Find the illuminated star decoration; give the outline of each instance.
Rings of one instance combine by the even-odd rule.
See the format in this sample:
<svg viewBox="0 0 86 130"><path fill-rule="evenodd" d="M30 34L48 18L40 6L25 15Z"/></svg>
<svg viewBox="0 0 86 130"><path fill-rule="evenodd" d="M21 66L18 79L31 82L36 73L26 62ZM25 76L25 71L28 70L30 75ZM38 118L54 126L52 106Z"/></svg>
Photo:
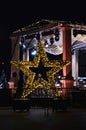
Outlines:
<svg viewBox="0 0 86 130"><path fill-rule="evenodd" d="M46 53L43 48L43 45L41 41L39 40L36 48L37 52L36 56L34 57L33 61L11 61L11 63L21 70L23 73L27 75L27 78L26 83L24 87L23 94L22 92L21 98L24 98L30 94L33 90L37 88L41 85L42 85L49 91L50 91L56 95L58 95L58 93L55 93L54 89L55 87L55 82L54 75L62 69L62 68L70 63L69 61L65 61L51 60L49 61ZM29 67L37 68L40 62L40 60L41 60L44 66L44 67L48 67L50 68L51 66L51 70L47 71L46 73L48 81L44 80L42 77L38 77L37 81L35 78L36 73L32 71L31 71Z"/></svg>

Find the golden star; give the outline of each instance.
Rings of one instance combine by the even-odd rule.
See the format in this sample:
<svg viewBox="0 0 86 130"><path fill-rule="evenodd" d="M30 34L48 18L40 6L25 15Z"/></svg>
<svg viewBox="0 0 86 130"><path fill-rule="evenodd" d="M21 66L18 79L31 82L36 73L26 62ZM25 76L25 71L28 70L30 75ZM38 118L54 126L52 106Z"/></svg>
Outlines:
<svg viewBox="0 0 86 130"><path fill-rule="evenodd" d="M33 90L39 87L39 85L42 85L47 89L51 91L51 88L55 88L55 84L54 75L61 70L64 66L69 64L71 62L67 61L63 61L53 60L49 61L47 55L44 50L43 47L43 45L41 41L39 39L38 44L36 50L37 50L37 54L33 60L34 61L11 61L11 63L21 70L24 74L26 74L28 78L27 79L26 83L24 87L23 93L22 93L21 97L24 98L30 94ZM48 81L44 80L42 77L38 77L38 78L36 81L35 78L36 73L30 70L29 67L32 67L37 68L39 64L40 60L41 60L45 68L46 67L51 67L51 70L47 71L46 75L47 74Z"/></svg>

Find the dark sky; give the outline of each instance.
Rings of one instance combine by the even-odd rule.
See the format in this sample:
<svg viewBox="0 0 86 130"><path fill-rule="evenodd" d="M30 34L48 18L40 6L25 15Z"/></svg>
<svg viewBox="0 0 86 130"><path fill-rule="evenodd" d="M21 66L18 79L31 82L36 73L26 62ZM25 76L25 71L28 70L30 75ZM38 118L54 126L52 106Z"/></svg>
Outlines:
<svg viewBox="0 0 86 130"><path fill-rule="evenodd" d="M60 20L65 21L71 21L75 22L76 21L82 23L86 23L86 16L85 12L86 12L85 8L85 4L78 1L78 4L76 1L76 3L72 1L67 2L63 1L50 0L46 1L47 0L40 0L36 1L31 0L25 1L25 0L20 1L16 0L14 1L10 0L12 1L0 1L0 46L1 44L0 51L0 72L1 70L1 64L3 61L5 65L4 66L6 70L7 74L8 73L10 61L11 60L10 57L11 46L11 42L9 38L10 34L14 31L22 27L24 27L26 26L42 19Z"/></svg>

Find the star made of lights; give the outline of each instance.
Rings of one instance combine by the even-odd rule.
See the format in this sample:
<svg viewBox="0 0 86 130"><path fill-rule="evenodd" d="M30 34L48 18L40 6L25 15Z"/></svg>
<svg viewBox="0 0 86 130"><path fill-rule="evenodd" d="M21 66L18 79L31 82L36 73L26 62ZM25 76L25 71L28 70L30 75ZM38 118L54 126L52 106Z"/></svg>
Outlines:
<svg viewBox="0 0 86 130"><path fill-rule="evenodd" d="M23 73L27 75L27 78L26 83L24 87L23 94L22 92L21 98L24 98L30 94L33 90L37 88L41 85L42 85L49 91L50 91L56 95L58 95L58 93L54 91L55 85L54 75L58 72L65 66L71 63L68 61L63 61L53 60L49 60L46 53L43 48L43 45L40 39L38 42L38 44L36 48L37 54L34 58L33 61L11 61L11 63L21 70ZM38 77L37 81L35 78L36 74L36 73L32 71L31 71L29 67L36 68L37 68L40 62L40 60L41 60L44 66L44 67L48 67L50 68L51 66L51 70L47 71L46 73L48 81L44 80L42 77Z"/></svg>

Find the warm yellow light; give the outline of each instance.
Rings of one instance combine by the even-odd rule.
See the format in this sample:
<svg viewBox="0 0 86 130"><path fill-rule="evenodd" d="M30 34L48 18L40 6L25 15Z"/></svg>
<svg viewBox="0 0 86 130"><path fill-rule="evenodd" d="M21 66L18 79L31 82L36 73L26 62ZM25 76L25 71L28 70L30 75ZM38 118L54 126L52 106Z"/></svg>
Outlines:
<svg viewBox="0 0 86 130"><path fill-rule="evenodd" d="M54 75L62 69L62 68L70 63L69 61L65 61L51 60L52 61L48 60L48 59L47 55L43 48L44 48L42 42L40 41L38 41L38 44L36 50L37 50L37 54L33 60L34 61L11 61L11 63L21 70L24 74L26 74L28 78L27 79L26 83L24 87L23 93L22 93L21 97L24 98L30 94L34 89L38 88L40 84L44 86L47 89L53 93L54 93L57 97L58 93L55 89L55 84ZM41 60L45 68L46 67L51 67L51 70L50 70L46 72L48 80L49 81L47 81L42 78L38 77L38 78L36 81L35 78L36 73L31 71L29 68L30 67L32 67L37 68L40 62L40 60ZM28 69L27 67L28 65Z"/></svg>

